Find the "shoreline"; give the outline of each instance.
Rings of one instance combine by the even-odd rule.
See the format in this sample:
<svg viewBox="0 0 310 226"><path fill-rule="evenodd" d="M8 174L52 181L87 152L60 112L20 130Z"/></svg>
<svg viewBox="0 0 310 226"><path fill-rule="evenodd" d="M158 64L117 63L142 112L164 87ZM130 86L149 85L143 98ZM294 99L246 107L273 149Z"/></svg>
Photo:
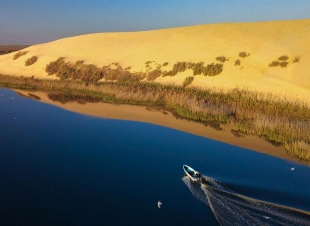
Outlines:
<svg viewBox="0 0 310 226"><path fill-rule="evenodd" d="M33 98L30 96L38 96L37 101L55 106L72 112L95 117L113 119L133 121L149 123L189 133L195 135L222 142L257 152L265 154L285 160L303 164L302 162L287 153L284 147L280 146L280 147L275 146L262 138L254 136L250 136L236 137L231 131L232 127L225 125L221 125L222 130L217 130L215 129L197 122L190 121L185 119L178 119L170 113L153 107L137 106L122 104L98 103L90 103L80 104L76 102L71 102L63 104L59 102L51 100L45 92L35 91L28 92L28 91L13 89L14 91L30 98Z"/></svg>
<svg viewBox="0 0 310 226"><path fill-rule="evenodd" d="M128 109L136 107L148 112L160 109L159 113L161 116L170 114L174 119L167 120L189 121L200 126L201 130L189 131L191 133L221 141L224 130L228 135L223 142L238 146L240 146L240 140L247 136L248 142L244 142L242 147L263 153L270 154L270 149L277 149L273 155L279 157L304 164L310 164L308 143L310 138L308 131L310 127L310 108L306 105L297 103L293 104L269 97L269 100L262 94L239 90L234 90L230 93L218 93L211 90L204 90L174 86L164 86L153 82L147 83L124 83L106 82L86 84L80 81L68 80L43 80L31 78L24 78L0 75L0 86L16 90L21 90L20 95L36 99L41 99L35 92L47 93L45 99L49 104L54 104L58 101L58 107L71 106L69 110L99 117L110 117L109 115L100 115L97 110L98 104L106 103L109 108L114 105L127 106L123 111L129 114ZM167 124L162 125L184 131L183 127ZM111 119L115 117L117 109L110 111ZM131 120L141 121L141 116L128 119ZM86 105L92 110L81 109L82 104ZM158 122L147 119L146 121L157 125ZM281 154L277 153L280 147L284 150ZM263 139L269 146L261 145ZM123 116L118 116L122 119L129 120ZM166 121L163 117L161 122ZM157 115L152 118L160 117ZM68 103L63 105L59 103Z"/></svg>

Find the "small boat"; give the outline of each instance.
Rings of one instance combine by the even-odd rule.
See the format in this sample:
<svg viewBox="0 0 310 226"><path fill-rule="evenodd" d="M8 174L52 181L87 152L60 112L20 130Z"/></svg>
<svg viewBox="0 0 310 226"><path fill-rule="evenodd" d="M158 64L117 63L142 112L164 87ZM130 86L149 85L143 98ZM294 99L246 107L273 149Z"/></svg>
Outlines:
<svg viewBox="0 0 310 226"><path fill-rule="evenodd" d="M190 176L188 177L192 180L191 181L199 183L201 182L201 175L197 170L196 172L193 168L189 167L191 166L183 165L184 172L185 172L187 176Z"/></svg>

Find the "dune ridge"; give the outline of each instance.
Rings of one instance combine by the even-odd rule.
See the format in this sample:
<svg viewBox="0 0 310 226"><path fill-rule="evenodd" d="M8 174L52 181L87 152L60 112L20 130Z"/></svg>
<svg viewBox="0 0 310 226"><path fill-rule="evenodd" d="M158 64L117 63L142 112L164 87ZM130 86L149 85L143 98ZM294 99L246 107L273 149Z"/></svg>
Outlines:
<svg viewBox="0 0 310 226"><path fill-rule="evenodd" d="M193 86L219 89L224 91L235 88L246 89L267 93L272 93L282 99L286 98L292 101L300 101L310 104L310 51L310 19L300 20L240 23L230 23L199 25L187 27L135 32L96 33L66 38L43 44L31 46L25 49L28 53L13 61L14 53L0 56L0 73L19 76L33 76L41 78L59 79L54 76L48 76L45 70L46 65L62 56L67 61L75 62L82 59L88 64L93 64L100 67L114 63L118 63L123 67L130 67L131 72L147 71L145 62L152 61L152 66L169 62L165 70L171 69L174 64L179 61L194 62L217 63L216 57L225 56L228 60L223 65L223 73L213 77L200 75L194 76ZM171 83L181 85L187 76L193 76L193 70L187 70L174 76L160 77L154 81L161 83ZM288 56L287 67L272 67L268 65L282 56ZM38 60L33 65L25 66L25 61L32 56L37 56ZM240 52L246 52L248 57L239 57ZM241 61L239 65L235 65L237 60ZM298 57L298 61L294 62Z"/></svg>

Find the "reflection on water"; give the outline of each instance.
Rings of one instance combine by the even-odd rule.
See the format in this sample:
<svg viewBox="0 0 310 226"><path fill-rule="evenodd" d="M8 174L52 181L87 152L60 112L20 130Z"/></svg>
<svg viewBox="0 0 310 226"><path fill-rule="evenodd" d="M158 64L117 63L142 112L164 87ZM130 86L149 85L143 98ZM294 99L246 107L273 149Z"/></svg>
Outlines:
<svg viewBox="0 0 310 226"><path fill-rule="evenodd" d="M230 126L228 125L221 125L221 129L218 128L216 124L208 125L177 118L170 112L159 108L128 105L120 105L104 103L100 102L98 98L94 97L90 97L84 94L70 94L48 93L39 92L31 93L21 90L16 91L18 95L38 100L39 97L40 102L51 104L70 111L102 118L108 118L144 122L162 126L190 133L196 135L205 137L223 142L250 150L254 150L258 152L293 161L300 161L288 154L286 150L281 146L275 146L264 139L258 137L241 135Z"/></svg>
<svg viewBox="0 0 310 226"><path fill-rule="evenodd" d="M303 226L310 225L310 216L297 210L275 204L269 203L244 196L233 191L224 184L207 176L203 176L203 183L199 185L191 182L187 176L182 178L183 181L197 199L203 202L210 207L216 218L222 226L243 225L294 225Z"/></svg>

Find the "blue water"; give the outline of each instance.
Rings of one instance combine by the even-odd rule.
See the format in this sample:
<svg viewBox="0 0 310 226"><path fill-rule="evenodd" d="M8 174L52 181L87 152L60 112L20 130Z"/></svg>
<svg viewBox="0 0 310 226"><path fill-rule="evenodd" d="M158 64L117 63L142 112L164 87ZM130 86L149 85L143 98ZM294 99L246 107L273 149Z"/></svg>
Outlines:
<svg viewBox="0 0 310 226"><path fill-rule="evenodd" d="M182 180L183 176L182 164L188 164L209 177L215 179L239 194L260 201L310 211L310 168L305 166L190 134L167 128L145 123L97 118L74 113L30 99L18 96L15 92L7 89L0 89L0 213L1 225L194 225L220 225L213 210L203 202L198 201ZM221 212L225 207L216 202L216 211ZM162 208L158 208L156 203L160 200L163 204ZM296 167L294 171L289 170L292 166ZM227 213L219 216L225 218Z"/></svg>

